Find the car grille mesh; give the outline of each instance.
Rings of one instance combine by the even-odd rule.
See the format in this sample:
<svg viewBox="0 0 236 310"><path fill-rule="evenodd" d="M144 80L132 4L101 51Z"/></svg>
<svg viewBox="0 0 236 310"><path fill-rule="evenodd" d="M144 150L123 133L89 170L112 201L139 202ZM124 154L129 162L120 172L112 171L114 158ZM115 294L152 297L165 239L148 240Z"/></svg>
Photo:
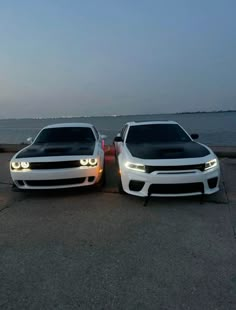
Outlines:
<svg viewBox="0 0 236 310"><path fill-rule="evenodd" d="M77 160L75 161L67 161L49 162L31 162L30 165L30 169L33 170L50 169L57 169L72 168L79 167L81 166L79 161Z"/></svg>

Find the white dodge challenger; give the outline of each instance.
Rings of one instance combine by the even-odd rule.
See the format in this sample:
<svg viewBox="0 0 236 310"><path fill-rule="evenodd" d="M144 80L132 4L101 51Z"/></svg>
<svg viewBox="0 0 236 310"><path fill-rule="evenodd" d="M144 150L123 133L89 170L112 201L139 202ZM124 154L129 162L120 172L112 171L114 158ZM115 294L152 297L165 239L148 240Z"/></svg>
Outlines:
<svg viewBox="0 0 236 310"><path fill-rule="evenodd" d="M102 182L104 175L104 145L103 136L101 136L93 125L84 123L66 123L62 124L56 124L48 126L42 129L32 143L14 155L10 162L10 171L13 182L20 189L44 189L67 188L91 185Z"/></svg>
<svg viewBox="0 0 236 310"><path fill-rule="evenodd" d="M158 196L184 196L212 194L219 190L219 184L220 172L218 159L210 148L200 143L195 142L194 139L198 138L197 134L190 135L177 123L173 121L150 121L146 122L130 122L125 125L119 134L115 137L114 141L118 163L120 176L120 181L119 188L121 192L143 197Z"/></svg>

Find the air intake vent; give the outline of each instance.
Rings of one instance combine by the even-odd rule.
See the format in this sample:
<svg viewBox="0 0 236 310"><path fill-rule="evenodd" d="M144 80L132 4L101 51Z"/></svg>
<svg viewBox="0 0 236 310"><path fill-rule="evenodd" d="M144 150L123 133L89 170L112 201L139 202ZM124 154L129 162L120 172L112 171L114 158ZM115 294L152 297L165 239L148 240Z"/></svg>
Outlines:
<svg viewBox="0 0 236 310"><path fill-rule="evenodd" d="M138 191L142 190L143 186L144 186L145 182L139 181L131 180L129 184L129 189L132 191Z"/></svg>

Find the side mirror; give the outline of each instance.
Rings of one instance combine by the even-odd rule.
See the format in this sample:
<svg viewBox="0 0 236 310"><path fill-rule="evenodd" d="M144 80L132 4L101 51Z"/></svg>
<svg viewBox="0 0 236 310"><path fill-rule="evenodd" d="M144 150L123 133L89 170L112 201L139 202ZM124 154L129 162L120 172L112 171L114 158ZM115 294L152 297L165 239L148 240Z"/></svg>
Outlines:
<svg viewBox="0 0 236 310"><path fill-rule="evenodd" d="M194 140L199 138L199 135L197 134L191 134L191 138L194 139Z"/></svg>
<svg viewBox="0 0 236 310"><path fill-rule="evenodd" d="M114 139L114 142L123 142L123 140L120 136L116 136Z"/></svg>
<svg viewBox="0 0 236 310"><path fill-rule="evenodd" d="M26 138L28 139L26 140L28 144L32 144L33 142L33 138L32 137L28 137L30 138Z"/></svg>

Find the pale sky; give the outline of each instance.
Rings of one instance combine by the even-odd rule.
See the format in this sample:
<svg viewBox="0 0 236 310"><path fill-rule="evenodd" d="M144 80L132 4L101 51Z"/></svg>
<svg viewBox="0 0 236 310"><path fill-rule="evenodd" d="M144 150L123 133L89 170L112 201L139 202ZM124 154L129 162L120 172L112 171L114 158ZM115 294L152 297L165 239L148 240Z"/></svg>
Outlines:
<svg viewBox="0 0 236 310"><path fill-rule="evenodd" d="M105 0L80 1L76 0L14 0L8 1L0 0L0 118L13 117L42 117L131 114L169 113L187 111L206 111L226 109L236 109L236 0L230 0Z"/></svg>

